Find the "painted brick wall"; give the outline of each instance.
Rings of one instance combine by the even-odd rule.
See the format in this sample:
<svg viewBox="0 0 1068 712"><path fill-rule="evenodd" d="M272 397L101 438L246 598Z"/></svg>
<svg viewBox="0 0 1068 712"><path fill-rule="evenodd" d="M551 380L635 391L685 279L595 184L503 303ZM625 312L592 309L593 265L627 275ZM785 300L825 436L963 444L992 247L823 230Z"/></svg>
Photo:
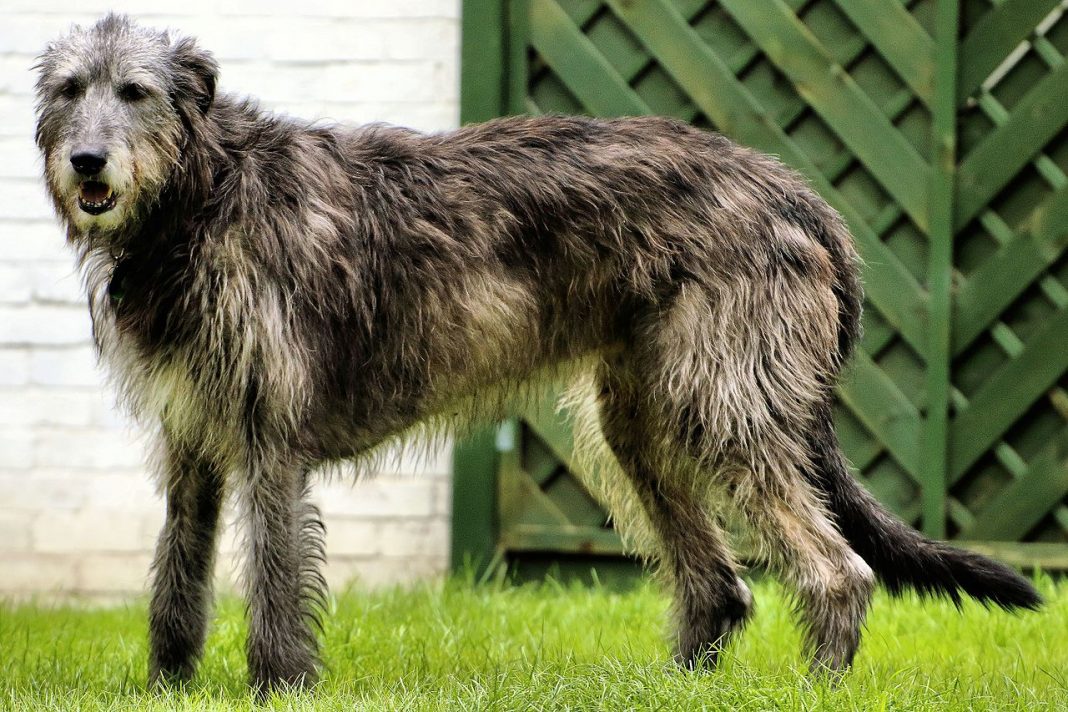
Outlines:
<svg viewBox="0 0 1068 712"><path fill-rule="evenodd" d="M144 465L144 444L138 432L114 409L112 396L96 369L81 285L45 197L33 139L31 63L47 41L74 23L90 23L110 9L126 12L145 23L197 36L222 64L219 90L257 95L266 108L304 117L353 122L383 121L429 130L450 128L458 123L459 0L245 0L238 2L191 0L79 0L5 0L0 7L0 596L62 591L103 598L142 592L163 507ZM444 570L448 554L449 456L444 450L419 463L401 454L374 479L355 484L338 480L318 485L315 492L328 520L328 579L335 588L354 578L371 585L437 576ZM236 529L231 525L222 547L219 577L232 582Z"/></svg>

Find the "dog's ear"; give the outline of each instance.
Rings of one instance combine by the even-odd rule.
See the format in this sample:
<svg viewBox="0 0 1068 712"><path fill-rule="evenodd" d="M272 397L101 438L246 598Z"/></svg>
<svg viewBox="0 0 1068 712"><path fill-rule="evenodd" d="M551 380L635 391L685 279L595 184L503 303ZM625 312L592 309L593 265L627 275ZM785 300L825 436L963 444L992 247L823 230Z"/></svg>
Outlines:
<svg viewBox="0 0 1068 712"><path fill-rule="evenodd" d="M206 113L214 101L218 69L218 65L210 53L201 49L191 38L181 38L172 47L172 57L175 67L175 79L174 98L176 106L182 111L184 104L191 103L202 114Z"/></svg>

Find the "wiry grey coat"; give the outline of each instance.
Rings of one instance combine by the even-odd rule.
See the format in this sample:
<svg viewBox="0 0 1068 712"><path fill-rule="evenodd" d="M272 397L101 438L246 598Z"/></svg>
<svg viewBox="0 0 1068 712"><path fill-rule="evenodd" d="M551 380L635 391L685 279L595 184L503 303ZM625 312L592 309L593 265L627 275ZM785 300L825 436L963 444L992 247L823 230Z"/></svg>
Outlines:
<svg viewBox="0 0 1068 712"><path fill-rule="evenodd" d="M131 410L159 426L160 474L167 493L167 520L160 538L151 611L152 677L165 680L191 676L204 639L220 501L227 490L237 493L248 529L249 666L255 685L307 682L315 676L314 602L323 593L321 523L305 496L312 467L361 455L422 423L495 417L531 380L570 375L593 387L587 402L619 478L609 483L609 499L633 499L654 534L657 555L675 583L680 662L713 661L730 633L744 622L752 601L718 522L727 514L742 521L768 561L794 588L816 666L837 670L851 662L876 574L889 586L958 597L960 591L1007 607L1036 605L1038 598L1026 581L992 561L925 540L885 512L849 477L830 424L831 388L857 337L862 298L855 249L839 215L778 161L670 119L509 118L431 136L398 128L317 126L264 113L248 100L215 95L216 63L194 44L111 17L54 42L40 59L38 132L51 196L85 267L97 344Z"/></svg>

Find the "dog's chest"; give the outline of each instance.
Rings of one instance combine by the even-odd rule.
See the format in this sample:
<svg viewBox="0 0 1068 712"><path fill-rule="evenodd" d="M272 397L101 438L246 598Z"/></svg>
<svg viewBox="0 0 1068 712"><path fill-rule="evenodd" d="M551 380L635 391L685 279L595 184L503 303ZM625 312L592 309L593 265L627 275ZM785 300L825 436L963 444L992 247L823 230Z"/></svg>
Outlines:
<svg viewBox="0 0 1068 712"><path fill-rule="evenodd" d="M162 424L169 433L190 442L219 445L236 419L233 411L240 398L235 397L235 384L241 380L234 364L224 364L225 359L194 341L158 341L146 338L144 331L124 325L113 312L110 317L96 322L102 355L133 413L148 422Z"/></svg>
<svg viewBox="0 0 1068 712"><path fill-rule="evenodd" d="M142 398L147 410L164 422L170 430L191 434L207 426L210 418L207 395L203 384L193 377L187 364L178 361L149 369L142 381Z"/></svg>

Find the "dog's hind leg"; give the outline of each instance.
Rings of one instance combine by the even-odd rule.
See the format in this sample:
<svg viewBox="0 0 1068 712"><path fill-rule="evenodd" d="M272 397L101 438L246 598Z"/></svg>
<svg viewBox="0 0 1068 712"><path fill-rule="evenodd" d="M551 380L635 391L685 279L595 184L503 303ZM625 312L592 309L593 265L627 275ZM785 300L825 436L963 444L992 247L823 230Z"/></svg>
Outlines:
<svg viewBox="0 0 1068 712"><path fill-rule="evenodd" d="M648 407L640 390L625 371L605 368L599 377L601 389L599 400L602 430L609 446L634 488L657 539L659 563L673 579L677 638L675 656L679 664L692 669L704 664L713 666L732 633L743 626L752 606L752 595L738 574L738 568L721 530L706 510L701 493L674 472L675 464L656 457L656 442L661 437L654 424L648 420Z"/></svg>
<svg viewBox="0 0 1068 712"><path fill-rule="evenodd" d="M637 414L656 427L644 447L661 450L660 462L688 462L693 487L712 487L724 490L759 543L759 551L795 590L816 667L836 670L849 666L858 645L861 627L873 587L872 570L851 548L832 522L804 474L810 460L809 432L815 407L826 400L836 340L833 297L830 290L806 279L783 279L766 283L743 280L728 284L684 284L672 301L637 316L631 341L631 361L648 415ZM683 542L691 556L703 546L699 538Z"/></svg>
<svg viewBox="0 0 1068 712"><path fill-rule="evenodd" d="M775 448L767 445L758 457L740 466L733 502L758 545L757 555L782 577L795 593L805 635L806 647L813 660L813 672L837 672L850 666L860 641L862 626L874 587L874 574L864 560L852 550L827 513L821 501L803 478L799 466L788 458L776 459L768 456Z"/></svg>
<svg viewBox="0 0 1068 712"><path fill-rule="evenodd" d="M166 520L159 537L155 559L149 624L150 644L150 683L183 681L191 677L203 648L210 605L213 565L223 488L222 476L218 468L187 449L167 440L163 444L162 461L166 500Z"/></svg>
<svg viewBox="0 0 1068 712"><path fill-rule="evenodd" d="M316 681L318 616L325 593L325 583L318 568L323 558L323 527L317 508L307 500L307 473L297 466L251 466L243 495L247 532L246 584L248 588L250 622L247 655L252 686L262 693L276 687L310 685Z"/></svg>

